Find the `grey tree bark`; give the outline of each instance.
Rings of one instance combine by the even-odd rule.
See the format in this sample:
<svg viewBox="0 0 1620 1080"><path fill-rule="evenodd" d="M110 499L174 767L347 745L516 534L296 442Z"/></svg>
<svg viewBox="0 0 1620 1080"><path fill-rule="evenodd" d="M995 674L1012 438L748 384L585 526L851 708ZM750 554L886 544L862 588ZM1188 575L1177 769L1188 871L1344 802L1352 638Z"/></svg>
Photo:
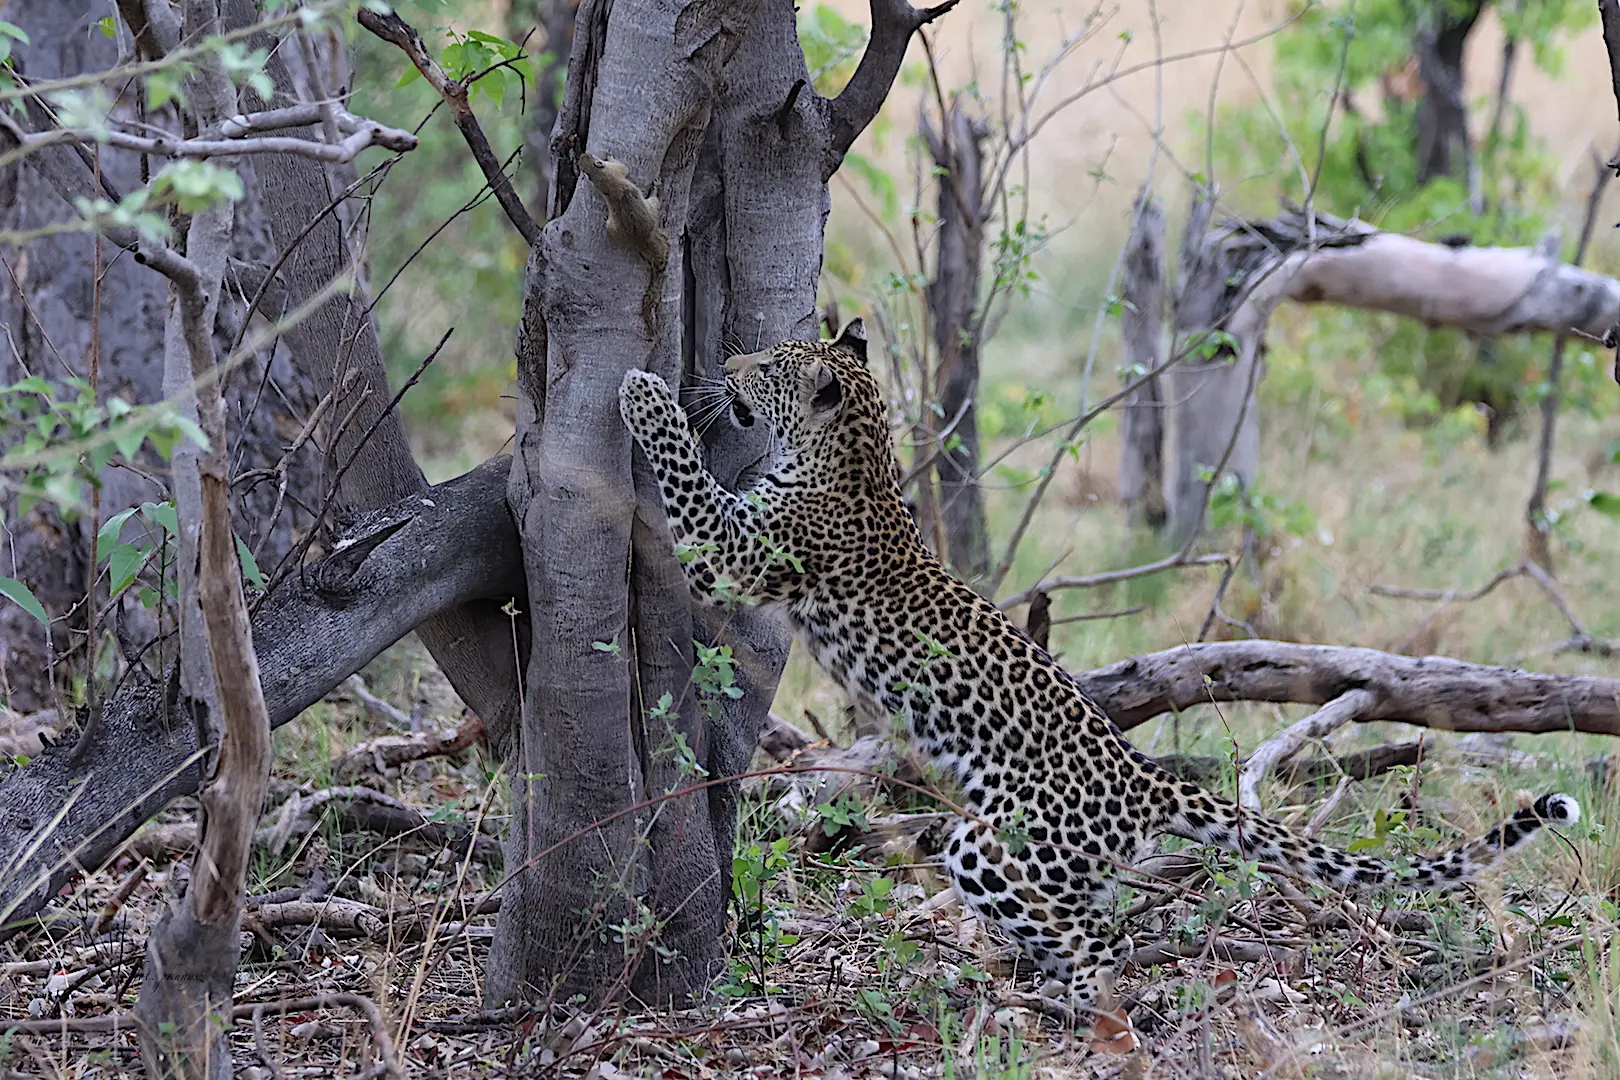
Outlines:
<svg viewBox="0 0 1620 1080"><path fill-rule="evenodd" d="M924 113L921 130L936 166L938 189L938 224L935 276L926 289L937 359L933 380L943 418L933 436L941 443L932 448L940 490L938 502L949 566L970 584L985 578L990 569L989 536L979 479L980 446L976 420L981 324L979 307L980 275L987 211L984 204L982 143L990 131L987 122L964 108L961 95L954 98L940 131L935 129Z"/></svg>
<svg viewBox="0 0 1620 1080"><path fill-rule="evenodd" d="M1164 216L1161 204L1144 188L1138 198L1134 214L1135 228L1127 243L1122 291L1125 307L1122 317L1123 357L1127 380L1134 380L1159 367L1165 361L1163 335L1165 275ZM1122 402L1120 415L1122 448L1119 495L1132 520L1158 529L1165 521L1164 467L1165 404L1157 376L1143 383Z"/></svg>
<svg viewBox="0 0 1620 1080"><path fill-rule="evenodd" d="M676 8L658 0L581 6L554 150L559 156L554 214L530 260L524 321L519 337L520 414L510 498L523 541L533 633L528 670L547 673L528 693L519 750L509 758L515 809L507 849L508 881L486 978L486 1000L628 993L650 1000L679 1000L705 989L719 968L736 795L726 783L707 788L707 797L661 798L687 782L669 750L677 735L714 778L745 770L787 652L786 632L753 611L692 613L659 501L617 415L617 389L627 366L638 364L677 384L683 372L712 376L728 343L754 344L813 335L828 179L886 95L912 32L930 16L896 0L878 0L868 51L845 93L826 101L812 91L787 0ZM607 236L603 198L570 164L580 151L622 162L642 192L656 185L661 226L671 241L651 342L639 314L650 268L642 255ZM731 646L743 697L706 714L692 687L693 641ZM715 426L707 448L717 477L731 484L762 456L763 446ZM594 944L610 926L638 928L616 931L609 950ZM647 947L655 938L668 957L653 963ZM665 692L673 707L651 709Z"/></svg>
<svg viewBox="0 0 1620 1080"><path fill-rule="evenodd" d="M2 254L7 264L0 285L0 384L34 373L60 385L69 374L87 378L91 339L93 242L88 234L60 234ZM163 349L166 283L104 238L99 323L101 400L117 395L135 404L163 398ZM13 496L2 496L6 532L0 545L0 576L18 577L30 586L51 614L61 617L83 601L92 570L93 528L85 518L70 522L44 506L19 517ZM225 388L232 417L231 460L240 473L274 466L317 398L310 382L280 352L259 354L232 374ZM88 28L106 9L91 0L12 0L4 16L29 34L30 44L16 46L12 62L29 78L52 78L110 67L121 45ZM38 623L11 603L0 603L0 698L21 712L54 706L45 636ZM72 214L63 191L36 167L38 154L0 169L0 229L27 229L64 220ZM301 516L291 508L272 524L276 490L274 485L239 488L234 508L238 532L270 562L289 549ZM165 488L130 470L108 469L102 478L102 518L122 508L170 497ZM99 153L103 191L109 198L141 186L143 170L156 171L133 153L105 148ZM308 457L294 457L287 471L288 508L316 500L316 471ZM52 627L56 653L82 661L86 627L82 607ZM238 205L233 254L254 260L263 223L254 204ZM93 195L94 171L65 147L54 154L75 195ZM139 638L152 632L137 605L124 612L125 631ZM239 315L222 317L218 332L223 338ZM162 463L146 461L151 473L162 475ZM133 96L120 101L120 108L134 112Z"/></svg>
<svg viewBox="0 0 1620 1080"><path fill-rule="evenodd" d="M1181 248L1179 286L1173 317L1172 346L1183 359L1165 373L1169 467L1166 482L1166 528L1178 543L1201 527L1209 487L1224 470L1236 474L1245 485L1252 481L1258 464L1258 421L1250 400L1259 376L1259 341L1252 326L1238 326L1234 317L1241 295L1237 282L1241 280L1224 230L1210 231L1215 191L1201 187L1195 194ZM1216 330L1229 336L1222 338L1211 336Z"/></svg>
<svg viewBox="0 0 1620 1080"><path fill-rule="evenodd" d="M252 631L271 728L290 721L422 622L474 600L508 598L522 591L522 554L504 496L511 459L497 456L465 475L365 516L339 537L335 552L284 582L252 616ZM0 924L12 931L40 912L80 870L98 868L138 827L170 802L200 790L197 729L169 711L165 683L138 676L126 680L104 705L101 732L80 763L70 761L71 741L47 748L0 784ZM64 806L63 792L76 793Z"/></svg>
<svg viewBox="0 0 1620 1080"><path fill-rule="evenodd" d="M1468 180L1471 193L1479 187L1470 174L1474 163L1468 133L1464 62L1467 39L1484 10L1486 0L1431 0L1420 16L1421 23L1413 48L1424 90L1416 109L1418 179L1420 183L1442 176L1455 176Z"/></svg>

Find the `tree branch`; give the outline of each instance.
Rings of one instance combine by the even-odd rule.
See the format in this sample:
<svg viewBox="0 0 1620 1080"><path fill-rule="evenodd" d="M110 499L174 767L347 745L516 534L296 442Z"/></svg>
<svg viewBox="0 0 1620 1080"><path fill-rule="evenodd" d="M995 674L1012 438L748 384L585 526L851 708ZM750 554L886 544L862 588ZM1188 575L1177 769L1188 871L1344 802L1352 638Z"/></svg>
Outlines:
<svg viewBox="0 0 1620 1080"><path fill-rule="evenodd" d="M374 145L398 152L413 150L419 142L413 133L389 127L342 111L337 112L338 126L348 136L337 144L293 137L263 136L248 138L256 117L269 117L274 113L295 113L294 108L231 118L220 125L223 138L175 139L137 136L118 131L95 132L77 129L59 129L37 134L25 133L12 119L0 113L0 126L4 126L18 146L0 157L0 168L16 159L56 144L99 144L160 157L197 159L258 154L292 154L329 163L346 163ZM276 127L301 126L319 117L312 117L275 122Z"/></svg>
<svg viewBox="0 0 1620 1080"><path fill-rule="evenodd" d="M1377 698L1371 691L1358 689L1349 691L1334 699L1318 711L1265 740L1255 750L1241 768L1238 778L1239 803L1245 808L1256 811L1261 809L1259 785L1277 766L1293 757L1311 741L1320 739L1357 717L1359 713L1373 705Z"/></svg>
<svg viewBox="0 0 1620 1080"><path fill-rule="evenodd" d="M401 49L426 80L449 106L455 123L508 218L531 248L539 239L539 227L512 186L469 104L467 83L450 78L430 55L418 33L395 12L382 14L362 5L356 16L362 26L379 38Z"/></svg>
<svg viewBox="0 0 1620 1080"><path fill-rule="evenodd" d="M840 165L853 142L874 118L888 95L905 55L911 36L921 27L943 15L954 7L959 0L949 0L929 8L914 8L904 0L870 0L872 28L868 44L853 76L842 92L826 102L830 133L829 143L823 162L823 177L830 177Z"/></svg>
<svg viewBox="0 0 1620 1080"><path fill-rule="evenodd" d="M1297 644L1262 640L1195 644L1133 658L1076 676L1078 682L1121 728L1128 729L1164 713L1203 704L1241 700L1325 704L1353 690L1368 690L1376 698L1353 717L1358 722L1395 721L1438 730L1541 733L1567 730L1620 736L1620 679L1538 673L1470 663L1443 657L1409 657L1361 648Z"/></svg>
<svg viewBox="0 0 1620 1080"><path fill-rule="evenodd" d="M1598 0L1603 39L1606 49L1611 75L1611 82L1618 113L1620 113L1620 0ZM1609 160L1608 165L1620 175L1620 153Z"/></svg>

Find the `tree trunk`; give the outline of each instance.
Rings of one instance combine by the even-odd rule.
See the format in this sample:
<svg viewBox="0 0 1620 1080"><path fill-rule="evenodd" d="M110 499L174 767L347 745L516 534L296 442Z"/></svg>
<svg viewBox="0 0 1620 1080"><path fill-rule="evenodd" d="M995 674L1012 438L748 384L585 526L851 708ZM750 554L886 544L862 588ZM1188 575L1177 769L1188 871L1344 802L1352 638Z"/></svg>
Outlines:
<svg viewBox="0 0 1620 1080"><path fill-rule="evenodd" d="M943 525L947 560L955 572L970 584L984 578L990 570L989 538L979 477L979 438L976 421L976 399L979 382L979 286L986 214L982 187L983 141L989 130L983 118L967 113L960 96L953 98L943 131L935 131L924 113L921 131L937 167L939 222L935 276L926 289L937 355L933 384L940 403L940 430L932 435L942 443L924 452L936 453L935 470L940 484L939 511Z"/></svg>
<svg viewBox="0 0 1620 1080"><path fill-rule="evenodd" d="M66 376L88 377L91 340L93 241L88 233L67 233L32 241L24 249L1 252L9 268L0 280L0 323L10 340L0 348L0 385L34 374L62 386ZM117 396L134 404L161 401L166 282L103 239L101 261L99 399ZM57 618L83 602L92 567L93 527L85 516L69 523L46 505L17 516L14 494L0 496L8 540L0 546L0 576L20 577ZM237 474L274 466L317 399L310 382L280 353L259 355L233 373L227 384L227 404L233 418L231 460ZM105 5L85 0L12 0L4 15L29 35L30 45L17 44L12 60L31 78L53 78L109 68L118 58L118 44L87 27L105 12ZM0 601L0 694L15 710L30 711L56 704L50 684L52 667L42 627L16 605ZM245 485L237 491L236 531L270 563L288 551L299 517L289 508L318 501L316 471L307 454L288 463L286 512L271 522L276 485ZM0 169L0 229L25 229L68 219L73 211L35 166L33 157ZM104 472L100 504L103 521L124 507L170 498L167 490L134 472L115 468ZM143 163L134 153L102 148L99 165L106 191L123 194L142 186ZM86 626L81 606L70 623L52 625L57 661L69 653L82 664ZM235 254L253 258L252 236L264 228L256 207L238 204ZM143 609L132 603L121 616L124 634L142 640L157 629ZM87 197L93 190L94 172L63 149ZM163 463L143 458L149 474L163 475ZM230 332L237 316L221 318L220 336ZM134 112L132 94L119 107Z"/></svg>
<svg viewBox="0 0 1620 1080"><path fill-rule="evenodd" d="M356 286L333 296L283 333L301 371L323 396L332 394L326 467L320 495L334 494L336 506L352 514L377 509L428 487L415 461L392 397L358 253L350 249L341 211L309 226L339 192L325 166L293 155L263 155L253 162L258 200L265 209L275 250L284 258L279 274L285 282L289 310L307 301L343 274L356 275ZM519 672L510 620L494 601L477 603L434 617L418 629L418 635L461 698L484 722L493 746L506 747L515 730L520 699ZM251 40L271 51L265 70L275 84L275 105L318 100L331 88L302 61L291 37L283 49L266 33ZM251 26L259 16L254 0L223 0L228 28ZM243 107L258 107L253 92L243 90ZM289 129L288 134L311 134L309 130Z"/></svg>
<svg viewBox="0 0 1620 1080"><path fill-rule="evenodd" d="M1443 176L1454 176L1467 182L1472 193L1477 187L1471 176L1473 158L1468 131L1463 63L1467 39L1484 8L1484 0L1431 0L1413 45L1424 90L1416 109L1417 166L1419 184Z"/></svg>
<svg viewBox="0 0 1620 1080"><path fill-rule="evenodd" d="M559 110L567 61L572 49L574 25L579 0L529 0L512 6L508 21L512 38L520 41L533 30L525 50L532 56L535 75L525 124L522 170L527 178L525 202L543 220L550 215L554 170L550 144Z"/></svg>
<svg viewBox="0 0 1620 1080"><path fill-rule="evenodd" d="M1210 231L1215 192L1201 187L1195 196L1181 250L1180 286L1175 306L1173 342L1181 361L1165 373L1171 465L1166 496L1166 521L1171 536L1180 542L1200 528L1209 488L1223 471L1236 475L1244 486L1252 482L1258 463L1258 421L1251 400L1259 375L1259 326L1240 325L1238 275L1225 230Z"/></svg>
<svg viewBox="0 0 1620 1080"><path fill-rule="evenodd" d="M812 336L830 175L883 100L913 31L930 16L896 0L877 0L871 44L848 88L832 101L811 91L788 0L675 10L658 0L581 8L557 137L556 212L531 258L518 348L521 414L509 497L522 535L534 632L528 670L545 675L530 682L519 749L509 759L515 792L506 889L488 968L486 1000L629 992L645 1000L679 1000L704 991L719 968L734 822L734 786L718 783L702 798L661 798L690 782L670 750L677 735L712 778L744 772L788 651L786 629L755 610L691 612L658 495L618 416L617 390L628 365L644 366L676 385L683 372L713 378L728 342L761 343ZM641 193L656 184L661 230L672 240L650 341L640 313L650 269L641 252L607 235L603 198L572 164L579 150L623 163ZM706 435L711 468L732 485L763 455L765 432L715 424ZM694 639L733 649L740 700L698 701L691 680ZM655 941L664 956L642 960Z"/></svg>
<svg viewBox="0 0 1620 1080"><path fill-rule="evenodd" d="M1164 213L1158 201L1144 188L1135 207L1135 227L1127 244L1123 298L1122 328L1125 380L1135 381L1164 363L1163 320L1165 278ZM1164 469L1165 414L1159 379L1153 377L1134 390L1121 404L1121 434L1120 497L1132 521L1158 529L1165 521Z"/></svg>

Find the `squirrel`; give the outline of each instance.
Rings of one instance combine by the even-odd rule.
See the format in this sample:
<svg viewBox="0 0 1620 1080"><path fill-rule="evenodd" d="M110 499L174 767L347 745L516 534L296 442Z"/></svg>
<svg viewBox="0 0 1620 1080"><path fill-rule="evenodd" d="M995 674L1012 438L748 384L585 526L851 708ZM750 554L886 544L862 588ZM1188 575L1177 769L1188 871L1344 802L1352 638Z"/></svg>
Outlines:
<svg viewBox="0 0 1620 1080"><path fill-rule="evenodd" d="M656 338L656 308L662 296L670 248L668 237L659 225L659 201L655 195L646 194L630 179L625 165L611 158L599 159L588 153L580 153L578 160L579 168L601 194L608 206L606 229L613 239L630 247L648 264L652 275L642 300L642 318L649 337Z"/></svg>

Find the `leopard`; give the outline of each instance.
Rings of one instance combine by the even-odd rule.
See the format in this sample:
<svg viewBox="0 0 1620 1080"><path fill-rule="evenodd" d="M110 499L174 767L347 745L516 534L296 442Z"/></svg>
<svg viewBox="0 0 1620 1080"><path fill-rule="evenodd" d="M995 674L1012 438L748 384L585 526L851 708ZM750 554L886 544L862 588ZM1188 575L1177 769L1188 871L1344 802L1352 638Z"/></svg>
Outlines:
<svg viewBox="0 0 1620 1080"><path fill-rule="evenodd" d="M1041 990L1075 1009L1095 1008L1132 949L1115 916L1119 875L1152 853L1165 834L1279 867L1301 880L1343 890L1385 886L1448 890L1471 880L1547 826L1569 827L1580 819L1580 804L1566 793L1545 793L1480 835L1439 856L1402 863L1334 848L1172 774L1134 746L1066 669L987 598L951 574L926 544L905 499L885 394L868 366L865 327L856 318L832 340L789 341L724 360L723 384L715 386L737 427L768 426L770 449L738 490L727 490L706 468L701 443L675 393L657 374L632 368L621 381L621 419L649 465L693 596L706 604L764 604L784 615L815 660L867 714L892 719L912 748L955 793L960 817L943 845L947 874L964 904L1010 937L1045 977Z"/></svg>

